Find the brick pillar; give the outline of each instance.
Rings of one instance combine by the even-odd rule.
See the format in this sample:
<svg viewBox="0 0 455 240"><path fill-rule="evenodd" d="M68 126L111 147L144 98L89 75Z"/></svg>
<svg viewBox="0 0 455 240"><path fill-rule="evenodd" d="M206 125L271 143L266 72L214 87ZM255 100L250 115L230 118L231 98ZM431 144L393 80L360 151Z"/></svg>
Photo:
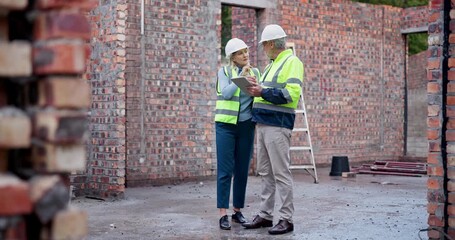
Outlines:
<svg viewBox="0 0 455 240"><path fill-rule="evenodd" d="M455 119L455 84L450 81L455 80L455 76L452 72L451 68L455 68L455 58L447 57L450 52L449 48L455 40L451 40L448 17L453 15L450 9L451 1L447 0L431 0L429 6L430 12L428 22L429 20L429 46L427 71L428 83L427 87L428 97L428 113L427 124L428 126L427 135L429 142L428 167L428 203L427 210L429 214L428 223L431 229L428 233L429 239L444 239L444 232L455 238L455 210L452 205L455 201L455 183L455 124L453 123Z"/></svg>
<svg viewBox="0 0 455 240"><path fill-rule="evenodd" d="M89 126L91 133L88 148L88 168L87 175L78 175L73 177L76 186L80 191L75 192L78 194L109 199L123 198L125 186L126 144L126 80L125 76L126 60L126 19L128 7L126 0L117 1L101 1L98 6L88 13L92 27L91 46L92 50L86 76L91 85L92 95L92 101ZM138 1L133 8L138 9Z"/></svg>

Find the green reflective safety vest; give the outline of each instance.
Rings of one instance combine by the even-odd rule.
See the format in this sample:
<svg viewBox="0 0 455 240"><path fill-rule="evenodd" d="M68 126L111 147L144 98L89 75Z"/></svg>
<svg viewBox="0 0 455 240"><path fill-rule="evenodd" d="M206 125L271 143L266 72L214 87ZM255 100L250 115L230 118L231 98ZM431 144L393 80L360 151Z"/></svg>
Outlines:
<svg viewBox="0 0 455 240"><path fill-rule="evenodd" d="M221 90L217 79L216 88L217 96L216 107L215 122L220 122L232 124L237 124L240 106L240 88L238 88L231 99L224 99L221 93ZM223 67L225 75L229 78L229 82L232 77L237 77L238 75L236 68L232 68L229 66L225 66ZM258 80L260 76L258 69L252 68L250 71L250 76L255 76Z"/></svg>
<svg viewBox="0 0 455 240"><path fill-rule="evenodd" d="M303 64L297 57L292 54L292 50L288 49L280 53L274 61L274 62L268 65L265 70L260 82L263 88L275 88L280 89L287 100L287 103L278 105L271 103L261 97L254 97L253 108L259 108L274 111L289 113L294 113L299 101L302 90L302 86L304 71Z"/></svg>

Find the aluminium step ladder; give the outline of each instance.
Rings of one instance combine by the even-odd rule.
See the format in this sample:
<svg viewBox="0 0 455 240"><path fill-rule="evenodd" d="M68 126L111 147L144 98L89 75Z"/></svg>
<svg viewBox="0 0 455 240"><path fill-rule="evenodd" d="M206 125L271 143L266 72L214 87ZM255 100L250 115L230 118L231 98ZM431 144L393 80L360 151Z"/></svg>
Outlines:
<svg viewBox="0 0 455 240"><path fill-rule="evenodd" d="M302 146L291 146L289 151L305 151L309 152L310 164L301 164L297 165L291 163L290 169L303 169L307 171L314 179L314 183L318 183L317 171L314 158L314 154L312 144L310 132L308 122L305 104L303 94L301 94L299 103L299 107L295 111L296 114L303 114L303 123L304 127L298 128L294 128L292 132L303 132L306 136L306 145Z"/></svg>

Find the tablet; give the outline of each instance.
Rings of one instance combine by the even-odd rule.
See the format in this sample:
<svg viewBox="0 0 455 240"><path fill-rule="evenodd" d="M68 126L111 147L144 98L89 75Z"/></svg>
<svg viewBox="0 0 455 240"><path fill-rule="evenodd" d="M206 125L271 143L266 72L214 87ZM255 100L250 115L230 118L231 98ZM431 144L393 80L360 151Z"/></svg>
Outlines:
<svg viewBox="0 0 455 240"><path fill-rule="evenodd" d="M230 79L245 93L249 95L248 90L247 92L247 87L251 86L251 84L245 77L241 76L237 77L234 77Z"/></svg>

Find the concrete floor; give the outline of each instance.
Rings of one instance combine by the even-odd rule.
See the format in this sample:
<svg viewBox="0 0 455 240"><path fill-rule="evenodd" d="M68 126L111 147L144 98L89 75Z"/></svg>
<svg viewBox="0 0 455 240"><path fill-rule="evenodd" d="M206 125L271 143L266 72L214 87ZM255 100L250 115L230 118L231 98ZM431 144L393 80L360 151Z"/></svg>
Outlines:
<svg viewBox="0 0 455 240"><path fill-rule="evenodd" d="M86 211L89 216L89 239L111 240L116 239L217 239L298 239L325 240L329 239L388 240L412 240L419 239L419 229L427 229L426 194L426 177L413 177L358 175L354 178L329 177L330 168L318 168L319 184L314 184L311 176L304 171L294 171L295 190L294 194L295 206L295 228L294 232L278 236L269 235L266 228L247 230L234 222L231 231L220 230L218 226L219 215L216 206L216 181L209 181L177 185L145 188L130 188L126 190L126 199L121 201L107 202L85 198L74 199L71 204ZM260 177L250 176L248 184L246 206L242 213L249 219L256 213L259 205ZM421 239L427 239L427 232L420 232Z"/></svg>

